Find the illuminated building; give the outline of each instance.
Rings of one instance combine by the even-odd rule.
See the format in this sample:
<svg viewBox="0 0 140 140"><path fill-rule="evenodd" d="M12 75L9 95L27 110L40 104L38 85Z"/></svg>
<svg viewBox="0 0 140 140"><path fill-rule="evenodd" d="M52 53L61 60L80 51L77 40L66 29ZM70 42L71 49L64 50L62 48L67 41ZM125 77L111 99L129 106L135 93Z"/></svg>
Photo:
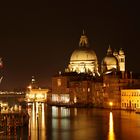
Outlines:
<svg viewBox="0 0 140 140"><path fill-rule="evenodd" d="M35 101L40 102L46 102L47 100L47 94L49 90L48 89L44 89L38 88L40 89L29 89L29 90L26 94L26 101L31 102L35 102L33 101L37 102Z"/></svg>
<svg viewBox="0 0 140 140"><path fill-rule="evenodd" d="M110 45L107 51L107 54L103 59L101 63L101 68L98 64L98 62L97 57L95 53L88 45L88 39L84 32L80 39L79 45L78 49L74 50L70 58L70 61L68 66L65 71L66 72L60 72L54 76L52 78L52 92L50 98L50 103L53 104L57 105L82 106L92 106L106 108L110 108L110 102L111 104L111 108L116 109L121 109L121 90L132 87L136 85L140 86L140 79L138 76L132 75L132 72L126 71L125 68L125 55L123 50L121 49L117 52L116 50L112 51ZM100 67L101 69L98 68Z"/></svg>
<svg viewBox="0 0 140 140"><path fill-rule="evenodd" d="M49 90L50 89L42 88L38 87L36 83L36 81L33 75L32 77L31 83L27 88L26 97L25 97L27 102L47 102L47 99L49 98L47 98Z"/></svg>
<svg viewBox="0 0 140 140"><path fill-rule="evenodd" d="M140 89L124 89L122 90L121 91L121 107L122 109L126 109L135 110L136 108L140 108Z"/></svg>
<svg viewBox="0 0 140 140"><path fill-rule="evenodd" d="M87 103L87 101L91 101L92 99L90 100L91 96L91 82L88 80L87 75L83 74L78 74L73 72L71 73L65 73L58 76L54 76L52 79L52 101L53 103L70 104L76 104L80 103L85 104ZM92 78L92 76L89 76L89 78ZM61 84L58 83L61 82Z"/></svg>

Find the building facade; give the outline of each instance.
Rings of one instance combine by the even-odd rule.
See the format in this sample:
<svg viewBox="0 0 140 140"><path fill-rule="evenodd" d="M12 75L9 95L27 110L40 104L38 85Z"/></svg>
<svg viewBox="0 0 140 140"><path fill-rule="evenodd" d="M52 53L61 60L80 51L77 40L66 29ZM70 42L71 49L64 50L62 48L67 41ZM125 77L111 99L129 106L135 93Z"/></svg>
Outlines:
<svg viewBox="0 0 140 140"><path fill-rule="evenodd" d="M125 89L121 90L121 107L122 109L137 110L135 109L140 108L140 89Z"/></svg>
<svg viewBox="0 0 140 140"><path fill-rule="evenodd" d="M47 88L42 88L37 85L39 84L37 84L35 79L33 75L31 81L31 82L27 88L25 99L27 102L47 102L49 99L48 95L50 94L47 94L51 91Z"/></svg>
<svg viewBox="0 0 140 140"><path fill-rule="evenodd" d="M121 48L118 53L115 49L113 52L110 46L109 47L107 51L107 54L103 59L101 63L101 69L99 69L99 66L96 54L89 46L88 39L84 32L82 33L79 43L79 47L75 50L73 52L70 58L70 61L67 68L66 68L65 72L62 72L52 77L52 92L50 98L50 102L53 104L60 105L83 106L92 106L106 108L122 109L121 96L121 91L125 88L136 85L140 85L140 79L137 77L133 77L131 72L125 70L125 56L124 52Z"/></svg>

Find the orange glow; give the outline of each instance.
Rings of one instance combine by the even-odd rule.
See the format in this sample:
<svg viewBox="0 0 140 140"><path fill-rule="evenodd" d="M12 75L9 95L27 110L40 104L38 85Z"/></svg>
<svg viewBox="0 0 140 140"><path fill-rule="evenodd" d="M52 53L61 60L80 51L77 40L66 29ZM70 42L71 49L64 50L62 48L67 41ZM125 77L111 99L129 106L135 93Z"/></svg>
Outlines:
<svg viewBox="0 0 140 140"><path fill-rule="evenodd" d="M26 88L31 89L32 89L32 86L30 85Z"/></svg>
<svg viewBox="0 0 140 140"><path fill-rule="evenodd" d="M114 126L113 123L113 116L112 112L110 112L109 117L109 127L108 140L115 140Z"/></svg>
<svg viewBox="0 0 140 140"><path fill-rule="evenodd" d="M113 102L109 102L109 105L112 106L113 106Z"/></svg>

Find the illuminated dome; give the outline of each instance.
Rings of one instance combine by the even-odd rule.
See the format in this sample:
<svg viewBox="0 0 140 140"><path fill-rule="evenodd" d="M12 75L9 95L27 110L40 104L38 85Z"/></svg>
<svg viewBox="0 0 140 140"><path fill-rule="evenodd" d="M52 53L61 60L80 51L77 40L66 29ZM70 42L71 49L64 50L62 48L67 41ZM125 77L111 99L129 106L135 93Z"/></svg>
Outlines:
<svg viewBox="0 0 140 140"><path fill-rule="evenodd" d="M80 61L85 60L83 61L87 60L85 61L92 60L97 60L97 57L94 51L89 48L82 47L77 49L72 53L70 60L71 61Z"/></svg>
<svg viewBox="0 0 140 140"><path fill-rule="evenodd" d="M122 48L119 50L119 54L121 55L124 55L124 52Z"/></svg>
<svg viewBox="0 0 140 140"><path fill-rule="evenodd" d="M117 59L112 53L112 52L110 45L107 51L107 56L105 57L104 58L101 65L102 71L103 73L107 71L113 70L114 69L118 70L118 60Z"/></svg>
<svg viewBox="0 0 140 140"><path fill-rule="evenodd" d="M113 53L113 54L116 58L118 55L118 53L116 49Z"/></svg>
<svg viewBox="0 0 140 140"><path fill-rule="evenodd" d="M83 31L83 35L82 33L79 44L79 48L78 48L75 50L74 51L72 54L70 59L69 70L73 72L75 71L79 73L94 73L92 74L98 73L98 66L97 57L95 53L92 49L89 48L88 43L88 39L86 35L85 35Z"/></svg>

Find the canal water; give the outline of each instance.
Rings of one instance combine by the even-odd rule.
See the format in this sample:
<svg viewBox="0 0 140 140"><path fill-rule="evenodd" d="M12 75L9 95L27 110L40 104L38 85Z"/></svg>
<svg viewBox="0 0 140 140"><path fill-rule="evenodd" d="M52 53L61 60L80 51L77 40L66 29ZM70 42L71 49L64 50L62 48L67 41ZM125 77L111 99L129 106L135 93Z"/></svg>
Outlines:
<svg viewBox="0 0 140 140"><path fill-rule="evenodd" d="M50 107L45 104L41 104L36 103L28 105L28 112L30 117L28 126L24 126L23 128L19 128L17 136L17 139L38 140L132 140L130 139L136 140L140 140L140 114L136 114L135 112L122 111L118 110L106 110L102 109L86 108L76 108L54 107Z"/></svg>

